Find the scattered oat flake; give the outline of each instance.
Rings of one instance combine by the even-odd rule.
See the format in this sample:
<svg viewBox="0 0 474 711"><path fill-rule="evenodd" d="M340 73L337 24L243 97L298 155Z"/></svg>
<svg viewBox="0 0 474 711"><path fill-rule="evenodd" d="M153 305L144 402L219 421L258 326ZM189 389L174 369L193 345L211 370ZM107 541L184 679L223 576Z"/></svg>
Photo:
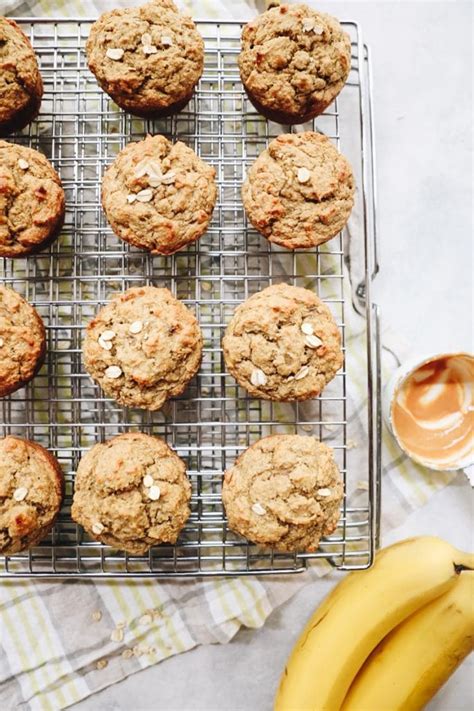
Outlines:
<svg viewBox="0 0 474 711"><path fill-rule="evenodd" d="M368 481L363 480L359 480L357 483L357 487L356 488L360 490L367 490L369 489L369 485Z"/></svg>
<svg viewBox="0 0 474 711"><path fill-rule="evenodd" d="M305 183L306 183L310 180L311 176L311 172L306 168L302 167L298 169L297 176L299 182L304 184Z"/></svg>
<svg viewBox="0 0 474 711"><path fill-rule="evenodd" d="M136 201L137 198L135 193L132 193L127 196L127 201L130 205L131 204Z"/></svg>
<svg viewBox="0 0 474 711"><path fill-rule="evenodd" d="M301 324L301 331L306 335L313 335L314 331L312 324L309 322L305 322Z"/></svg>
<svg viewBox="0 0 474 711"><path fill-rule="evenodd" d="M141 332L143 327L143 322L138 320L133 322L132 323L129 328L129 332L136 335L137 334Z"/></svg>
<svg viewBox="0 0 474 711"><path fill-rule="evenodd" d="M317 494L322 497L327 497L331 495L331 489L327 488L322 488L318 490L317 489Z"/></svg>
<svg viewBox="0 0 474 711"><path fill-rule="evenodd" d="M308 424L305 424L301 425L301 427L304 431L311 432L313 429L313 425Z"/></svg>
<svg viewBox="0 0 474 711"><path fill-rule="evenodd" d="M171 184L175 181L176 175L177 174L173 171L169 171L161 177L161 182L164 184Z"/></svg>
<svg viewBox="0 0 474 711"><path fill-rule="evenodd" d="M306 336L305 341L306 345L311 348L319 348L323 343L319 337L315 335L310 335Z"/></svg>
<svg viewBox="0 0 474 711"><path fill-rule="evenodd" d="M112 330L106 330L101 334L101 338L105 341L109 341L116 337L116 333Z"/></svg>
<svg viewBox="0 0 474 711"><path fill-rule="evenodd" d="M145 55L149 55L157 53L158 50L157 50L156 46L152 45L147 45L143 46L143 51Z"/></svg>
<svg viewBox="0 0 474 711"><path fill-rule="evenodd" d="M211 291L212 290L212 286L211 282L201 282L201 290L207 292Z"/></svg>
<svg viewBox="0 0 474 711"><path fill-rule="evenodd" d="M152 615L151 615L147 613L147 614L142 615L139 619L139 624L145 626L149 625L151 624L153 620Z"/></svg>
<svg viewBox="0 0 474 711"><path fill-rule="evenodd" d="M19 487L14 491L13 496L14 499L19 502L24 500L27 497L28 493L28 489L25 487Z"/></svg>
<svg viewBox="0 0 474 711"><path fill-rule="evenodd" d="M136 194L136 199L141 202L148 202L152 200L153 196L153 192L151 189L147 188L143 190Z"/></svg>
<svg viewBox="0 0 474 711"><path fill-rule="evenodd" d="M122 374L122 370L119 366L111 365L106 368L105 372L105 376L111 379L115 379L119 378Z"/></svg>
<svg viewBox="0 0 474 711"><path fill-rule="evenodd" d="M353 449L358 447L358 442L352 439L348 439L346 444L346 448L349 449Z"/></svg>
<svg viewBox="0 0 474 711"><path fill-rule="evenodd" d="M24 170L28 170L29 166L29 164L25 159L21 158L18 161L18 165L20 169Z"/></svg>
<svg viewBox="0 0 474 711"><path fill-rule="evenodd" d="M250 378L251 383L256 387L260 386L264 386L267 382L267 378L264 372L260 368L255 368L252 372Z"/></svg>
<svg viewBox="0 0 474 711"><path fill-rule="evenodd" d="M104 659L102 659L98 661L97 660L96 667L99 670L105 669L108 665L108 661Z"/></svg>
<svg viewBox="0 0 474 711"><path fill-rule="evenodd" d="M144 33L141 37L141 41L143 45L148 46L150 46L152 43L152 38L150 34L148 33Z"/></svg>
<svg viewBox="0 0 474 711"><path fill-rule="evenodd" d="M126 626L126 622L124 621L120 621L116 623L115 627L118 629L124 629Z"/></svg>
<svg viewBox="0 0 474 711"><path fill-rule="evenodd" d="M112 632L110 636L110 640L114 642L122 642L124 638L124 633L123 629L119 628L115 628Z"/></svg>
<svg viewBox="0 0 474 711"><path fill-rule="evenodd" d="M309 371L309 367L307 366L302 367L300 370L294 377L295 380L299 380L304 378L308 375Z"/></svg>
<svg viewBox="0 0 474 711"><path fill-rule="evenodd" d="M110 341L104 341L102 337L99 337L98 340L98 344L105 350L111 350L113 346L112 342Z"/></svg>
<svg viewBox="0 0 474 711"><path fill-rule="evenodd" d="M313 32L317 35L322 35L324 31L324 29L322 26L316 25L313 28Z"/></svg>
<svg viewBox="0 0 474 711"><path fill-rule="evenodd" d="M303 30L306 32L310 32L314 29L315 23L314 19L309 17L307 18L303 18L302 23Z"/></svg>
<svg viewBox="0 0 474 711"><path fill-rule="evenodd" d="M108 48L106 52L106 56L111 59L115 61L121 60L124 54L124 50L120 48Z"/></svg>
<svg viewBox="0 0 474 711"><path fill-rule="evenodd" d="M92 613L92 619L97 622L101 620L102 616L102 612L99 610L97 610Z"/></svg>
<svg viewBox="0 0 474 711"><path fill-rule="evenodd" d="M4 339L2 338L0 338L0 346L1 348L4 344Z"/></svg>
<svg viewBox="0 0 474 711"><path fill-rule="evenodd" d="M255 514L260 515L265 515L266 513L266 509L258 502L252 505L252 510Z"/></svg>
<svg viewBox="0 0 474 711"><path fill-rule="evenodd" d="M148 493L148 498L154 501L159 500L161 493L160 489L157 485L153 485L149 488Z"/></svg>
<svg viewBox="0 0 474 711"><path fill-rule="evenodd" d="M99 535L103 532L104 528L104 526L103 524L99 522L95 522L92 526L92 532L97 535Z"/></svg>
<svg viewBox="0 0 474 711"><path fill-rule="evenodd" d="M171 37L167 35L163 35L161 38L161 42L163 46L172 46L173 42L172 38Z"/></svg>
<svg viewBox="0 0 474 711"><path fill-rule="evenodd" d="M150 475L145 475L143 479L143 484L146 488L150 488L154 484L154 480L152 476Z"/></svg>
<svg viewBox="0 0 474 711"><path fill-rule="evenodd" d="M130 648L125 648L127 649L123 650L122 655L121 653L122 658L127 659L131 659L129 658L133 657L133 650Z"/></svg>
<svg viewBox="0 0 474 711"><path fill-rule="evenodd" d="M163 182L161 178L159 177L149 177L148 179L148 183L150 187L155 188L159 187L162 183Z"/></svg>

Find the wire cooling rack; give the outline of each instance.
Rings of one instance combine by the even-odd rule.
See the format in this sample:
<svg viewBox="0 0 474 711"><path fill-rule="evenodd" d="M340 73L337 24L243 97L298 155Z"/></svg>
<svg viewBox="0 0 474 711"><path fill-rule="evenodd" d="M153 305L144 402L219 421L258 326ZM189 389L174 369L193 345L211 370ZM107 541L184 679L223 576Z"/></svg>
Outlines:
<svg viewBox="0 0 474 711"><path fill-rule="evenodd" d="M284 281L316 290L332 309L346 344L351 292L345 293L344 267L349 257L342 234L319 249L295 253L274 247L247 225L239 191L247 168L275 135L289 129L270 123L255 113L244 94L237 69L241 24L233 22L197 22L206 44L205 71L192 102L178 115L150 123L123 113L98 87L85 62L84 45L92 21L21 19L17 20L30 37L38 55L46 88L40 116L30 127L8 139L44 151L59 172L66 192L67 214L61 237L46 252L24 259L0 260L0 281L21 293L38 309L48 329L47 362L32 383L1 402L1 436L10 433L40 442L57 456L67 477L65 504L52 534L37 548L0 560L1 577L163 576L184 576L289 573L302 571L310 558L325 558L342 570L370 566L378 534L380 483L380 378L377 315L370 302L370 282L376 268L373 142L368 51L354 22L343 23L352 40L352 71L341 96L312 127L327 134L349 157L356 172L358 231L351 237L362 258L362 276L357 292L365 307L364 358L368 405L363 411L351 401L349 363L310 405L272 403L249 398L225 370L221 348L223 331L238 303L271 283ZM313 554L282 554L252 545L228 530L221 500L221 475L242 451L261 436L274 432L312 433L331 444L346 484L339 529ZM81 363L81 337L86 323L114 292L145 283L167 287L196 312L206 341L201 369L184 394L155 414L121 408L93 385ZM133 557L93 541L69 518L75 473L81 455L94 444L131 429L162 436L186 462L192 485L192 513L177 545L154 547L147 556ZM120 241L109 229L100 205L101 177L117 153L130 141L142 139L149 132L183 140L216 168L220 193L210 229L199 242L170 257L151 256ZM351 462L350 426L356 420L363 424L368 442L359 443L357 466Z"/></svg>

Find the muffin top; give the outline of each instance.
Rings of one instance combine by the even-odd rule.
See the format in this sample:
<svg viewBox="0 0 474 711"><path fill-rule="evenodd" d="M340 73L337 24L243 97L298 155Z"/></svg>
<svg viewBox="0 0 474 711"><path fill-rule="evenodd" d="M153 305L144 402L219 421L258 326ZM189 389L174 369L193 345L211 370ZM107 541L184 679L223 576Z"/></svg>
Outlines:
<svg viewBox="0 0 474 711"><path fill-rule="evenodd" d="M333 377L342 365L343 358L340 346L341 340L340 334L329 309L314 293L306 289L278 283L255 294L237 308L232 319L227 327L223 341L224 356L227 368L241 386L255 397L280 401L303 400L316 396Z"/></svg>
<svg viewBox="0 0 474 711"><path fill-rule="evenodd" d="M14 391L30 380L34 375L44 356L46 346L44 325L36 310L15 291L0 285L0 398Z"/></svg>
<svg viewBox="0 0 474 711"><path fill-rule="evenodd" d="M133 554L145 554L150 547L164 542L175 543L179 533L190 514L191 485L187 476L184 462L161 439L140 433L127 433L95 446L81 459L76 476L73 504L71 512L73 519L79 523L97 540Z"/></svg>
<svg viewBox="0 0 474 711"><path fill-rule="evenodd" d="M351 45L349 37L335 18L301 4L276 7L265 12L254 19L245 26L242 33L242 48L239 58L239 64L241 79L248 91L266 108L298 117L310 116L320 112L334 99L346 82L351 67Z"/></svg>
<svg viewBox="0 0 474 711"><path fill-rule="evenodd" d="M89 68L95 75L102 88L108 93L125 109L146 112L160 111L190 96L203 71L204 54L204 43L191 18L178 12L172 0L154 0L140 7L114 10L103 14L92 26L86 46Z"/></svg>
<svg viewBox="0 0 474 711"><path fill-rule="evenodd" d="M168 289L148 286L132 288L116 296L98 312L87 328L83 349L85 367L91 376L101 387L107 395L112 397L121 405L152 410L159 410L167 399L181 393L199 368L202 352L202 334L196 319L192 312L172 295Z"/></svg>
<svg viewBox="0 0 474 711"><path fill-rule="evenodd" d="M49 452L37 443L11 436L0 439L0 553L10 555L35 545L48 533L61 506L64 490L64 480L59 464Z"/></svg>
<svg viewBox="0 0 474 711"><path fill-rule="evenodd" d="M181 142L171 143L163 135L148 136L142 141L129 144L119 154L104 175L102 186L102 204L108 220L118 236L136 246L154 253L171 254L196 240L206 231L216 199L215 169L200 159L193 150Z"/></svg>
<svg viewBox="0 0 474 711"><path fill-rule="evenodd" d="M242 189L244 207L253 226L272 242L289 249L310 248L323 243L335 236L344 227L352 210L354 199L354 177L347 159L341 155L326 136L309 131L300 133L280 135L269 144L250 168Z"/></svg>
<svg viewBox="0 0 474 711"><path fill-rule="evenodd" d="M244 451L224 476L222 495L230 529L246 537L252 542L272 546L279 551L314 551L318 546L321 537L334 531L340 516L339 509L343 494L342 480L331 449L313 437L294 435L275 435L261 439Z"/></svg>
<svg viewBox="0 0 474 711"><path fill-rule="evenodd" d="M64 192L58 175L44 155L33 149L0 140L0 257L20 257L31 253L39 249L55 235L62 222L65 206Z"/></svg>
<svg viewBox="0 0 474 711"><path fill-rule="evenodd" d="M15 116L28 108L32 99L39 104L43 91L43 86L36 56L29 40L17 24L13 21L0 16L0 129L14 120Z"/></svg>

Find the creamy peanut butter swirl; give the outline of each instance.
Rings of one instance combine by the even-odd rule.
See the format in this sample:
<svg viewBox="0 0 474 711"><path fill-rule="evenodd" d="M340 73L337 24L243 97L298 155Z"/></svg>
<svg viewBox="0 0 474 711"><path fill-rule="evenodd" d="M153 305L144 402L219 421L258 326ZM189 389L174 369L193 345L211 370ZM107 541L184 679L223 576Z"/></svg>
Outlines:
<svg viewBox="0 0 474 711"><path fill-rule="evenodd" d="M458 354L439 358L425 364L408 377L396 394L392 407L392 421L395 432L402 446L410 453L427 464L432 464L440 468L448 468L467 465L468 459L474 457L474 404L473 400L474 378L474 358L466 354Z"/></svg>

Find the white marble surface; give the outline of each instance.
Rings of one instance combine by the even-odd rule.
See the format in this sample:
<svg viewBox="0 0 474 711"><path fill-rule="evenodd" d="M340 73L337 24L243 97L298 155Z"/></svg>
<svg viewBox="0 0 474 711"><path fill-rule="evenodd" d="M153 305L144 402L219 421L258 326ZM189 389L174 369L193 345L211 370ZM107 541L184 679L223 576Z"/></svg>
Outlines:
<svg viewBox="0 0 474 711"><path fill-rule="evenodd" d="M455 347L472 348L472 236L471 147L472 96L469 86L472 75L471 25L472 4L468 2L337 2L317 2L317 6L342 18L357 20L373 53L377 138L381 269L375 296L381 305L384 322L406 338L409 350L418 351ZM76 706L77 711L158 709L169 711L269 711L280 672L288 654L305 621L334 582L335 576L306 587L295 597L272 615L262 630L240 632L230 645L201 647L134 676ZM402 526L383 538L385 543L412 535L429 533L441 536L461 547L472 548L472 496L467 481L459 479L455 485L437 495L426 507L409 518ZM465 711L473 705L472 662L462 666L429 706L430 711Z"/></svg>

